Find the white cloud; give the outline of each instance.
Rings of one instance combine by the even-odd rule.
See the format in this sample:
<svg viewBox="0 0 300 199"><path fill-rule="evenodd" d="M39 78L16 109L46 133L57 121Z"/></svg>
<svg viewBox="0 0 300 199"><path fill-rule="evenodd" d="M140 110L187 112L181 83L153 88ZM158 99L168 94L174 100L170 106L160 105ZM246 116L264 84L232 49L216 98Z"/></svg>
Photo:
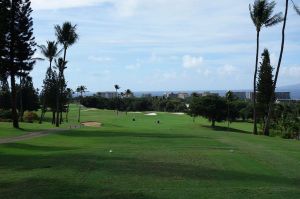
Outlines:
<svg viewBox="0 0 300 199"><path fill-rule="evenodd" d="M128 64L125 68L128 70L136 70L140 69L141 65L141 64L138 60L137 63L129 65Z"/></svg>
<svg viewBox="0 0 300 199"><path fill-rule="evenodd" d="M166 80L172 79L176 79L177 77L177 73L175 72L166 72L164 73L163 73L162 77Z"/></svg>
<svg viewBox="0 0 300 199"><path fill-rule="evenodd" d="M297 77L297 78L300 77L300 67L298 66L293 66L291 67L283 67L282 70L282 75L286 77L294 78Z"/></svg>
<svg viewBox="0 0 300 199"><path fill-rule="evenodd" d="M236 74L238 72L237 68L231 65L227 64L223 66L219 68L218 67L218 71L219 75L224 76L228 76Z"/></svg>
<svg viewBox="0 0 300 199"><path fill-rule="evenodd" d="M189 69L198 68L202 65L203 61L203 57L194 57L190 55L187 55L183 56L182 60L182 64L184 68Z"/></svg>
<svg viewBox="0 0 300 199"><path fill-rule="evenodd" d="M100 3L107 2L104 0L32 0L32 6L33 8L38 10L43 9L55 9L70 8L86 6L90 6Z"/></svg>
<svg viewBox="0 0 300 199"><path fill-rule="evenodd" d="M122 17L130 17L134 15L136 10L138 6L138 0L120 0L115 2L115 5L118 15Z"/></svg>
<svg viewBox="0 0 300 199"><path fill-rule="evenodd" d="M92 61L101 62L107 62L112 61L112 58L108 57L100 57L94 56L90 56L89 55L88 60Z"/></svg>

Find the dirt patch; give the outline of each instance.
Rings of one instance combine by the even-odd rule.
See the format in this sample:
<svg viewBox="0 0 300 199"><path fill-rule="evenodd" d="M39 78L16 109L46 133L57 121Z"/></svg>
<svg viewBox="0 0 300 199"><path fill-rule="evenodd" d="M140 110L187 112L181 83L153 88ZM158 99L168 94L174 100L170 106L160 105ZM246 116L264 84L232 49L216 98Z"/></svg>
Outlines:
<svg viewBox="0 0 300 199"><path fill-rule="evenodd" d="M99 128L103 125L101 123L97 122L82 122L81 125L88 127L95 127Z"/></svg>
<svg viewBox="0 0 300 199"><path fill-rule="evenodd" d="M49 129L51 130L47 130L39 132L34 132L19 136L15 137L7 138L1 138L0 140L0 144L14 143L20 141L32 139L34 138L46 136L50 134L57 133L63 131L67 131L67 129Z"/></svg>

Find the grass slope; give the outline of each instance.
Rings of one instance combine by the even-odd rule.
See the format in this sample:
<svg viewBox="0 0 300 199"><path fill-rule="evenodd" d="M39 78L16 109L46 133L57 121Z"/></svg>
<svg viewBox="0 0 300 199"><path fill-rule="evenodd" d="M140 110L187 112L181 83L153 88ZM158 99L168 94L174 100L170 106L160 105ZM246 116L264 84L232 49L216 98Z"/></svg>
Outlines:
<svg viewBox="0 0 300 199"><path fill-rule="evenodd" d="M164 113L160 113L156 116L145 116L141 114L121 114L118 118L113 111L85 110L82 114L82 121L97 121L103 123L103 128L83 128L16 143L0 145L0 198L9 199L62 199L85 198L118 199L175 199L208 198L300 198L300 143L295 141L249 135L251 124L239 123L231 125L231 131L227 131L225 123L213 130L205 125L210 125L205 120L199 119L194 124L190 117ZM2 135L9 134L10 128L0 123L0 131ZM72 107L70 122L76 122L76 107ZM38 124L32 124L32 129L38 129ZM161 124L156 124L155 120L160 120ZM136 122L131 121L135 118Z"/></svg>

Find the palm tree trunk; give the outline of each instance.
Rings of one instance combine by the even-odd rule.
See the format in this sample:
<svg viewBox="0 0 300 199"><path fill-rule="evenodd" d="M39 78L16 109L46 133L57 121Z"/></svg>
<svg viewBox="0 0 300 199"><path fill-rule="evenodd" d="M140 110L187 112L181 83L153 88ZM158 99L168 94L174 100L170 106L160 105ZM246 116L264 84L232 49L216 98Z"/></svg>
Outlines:
<svg viewBox="0 0 300 199"><path fill-rule="evenodd" d="M52 111L52 124L55 124L56 120L56 113L53 109Z"/></svg>
<svg viewBox="0 0 300 199"><path fill-rule="evenodd" d="M56 99L56 127L59 127L60 122L59 118L59 114L60 110L59 112L60 102L60 90L61 78L61 74L59 74L58 79L58 89Z"/></svg>
<svg viewBox="0 0 300 199"><path fill-rule="evenodd" d="M43 103L41 110L41 114L39 124L42 124L44 116L45 110L45 100L44 98Z"/></svg>
<svg viewBox="0 0 300 199"><path fill-rule="evenodd" d="M61 107L60 116L60 124L62 124L63 120L63 110L62 112L63 108L64 107Z"/></svg>
<svg viewBox="0 0 300 199"><path fill-rule="evenodd" d="M256 100L257 84L257 79L258 67L259 51L259 46L260 32L261 31L257 30L257 42L256 57L255 72L254 74L253 89L254 87L253 92L253 121L254 125L253 134L257 135L258 134L257 131L257 125L256 104Z"/></svg>
<svg viewBox="0 0 300 199"><path fill-rule="evenodd" d="M15 78L15 74L12 73L11 76L11 91L12 107L12 111L13 123L13 127L15 128L19 128L19 125L18 116L16 102L16 91Z"/></svg>
<svg viewBox="0 0 300 199"><path fill-rule="evenodd" d="M229 103L227 100L228 105L227 106L227 124L228 122L227 126L228 124L228 130L230 126L229 118L229 116L230 110Z"/></svg>
<svg viewBox="0 0 300 199"><path fill-rule="evenodd" d="M119 103L118 98L118 92L116 88L116 107L117 117L118 115L118 107Z"/></svg>
<svg viewBox="0 0 300 199"><path fill-rule="evenodd" d="M80 123L81 109L81 104L82 94L81 92L79 103L79 108L78 119L78 123Z"/></svg>
<svg viewBox="0 0 300 199"><path fill-rule="evenodd" d="M215 127L215 120L213 118L212 123L212 127Z"/></svg>
<svg viewBox="0 0 300 199"><path fill-rule="evenodd" d="M20 78L20 93L19 91L20 99L20 106L19 115L19 119L22 123L23 121L23 116L24 112L23 103L23 80L21 76Z"/></svg>
<svg viewBox="0 0 300 199"><path fill-rule="evenodd" d="M69 106L70 104L68 102L66 113L66 121L68 124L68 118L69 110Z"/></svg>
<svg viewBox="0 0 300 199"><path fill-rule="evenodd" d="M270 125L271 115L273 108L274 103L273 101L275 97L276 87L279 75L282 59L284 50L285 42L285 32L287 20L288 10L289 4L289 0L286 0L286 5L285 12L284 21L282 29L282 36L281 49L280 54L276 71L275 79L274 80L272 96L269 103L268 114L266 121L265 127L264 130L264 135L269 136L269 131Z"/></svg>

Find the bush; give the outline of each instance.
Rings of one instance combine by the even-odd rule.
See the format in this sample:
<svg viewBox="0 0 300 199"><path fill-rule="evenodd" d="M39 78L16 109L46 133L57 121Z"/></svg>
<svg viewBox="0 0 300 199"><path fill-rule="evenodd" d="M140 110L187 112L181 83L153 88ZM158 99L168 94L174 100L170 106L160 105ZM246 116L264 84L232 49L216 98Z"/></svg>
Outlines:
<svg viewBox="0 0 300 199"><path fill-rule="evenodd" d="M23 118L25 122L32 123L37 120L39 119L37 118L39 118L37 114L33 112L25 112Z"/></svg>
<svg viewBox="0 0 300 199"><path fill-rule="evenodd" d="M9 110L0 110L0 119L3 120L8 120L12 119L12 112Z"/></svg>

